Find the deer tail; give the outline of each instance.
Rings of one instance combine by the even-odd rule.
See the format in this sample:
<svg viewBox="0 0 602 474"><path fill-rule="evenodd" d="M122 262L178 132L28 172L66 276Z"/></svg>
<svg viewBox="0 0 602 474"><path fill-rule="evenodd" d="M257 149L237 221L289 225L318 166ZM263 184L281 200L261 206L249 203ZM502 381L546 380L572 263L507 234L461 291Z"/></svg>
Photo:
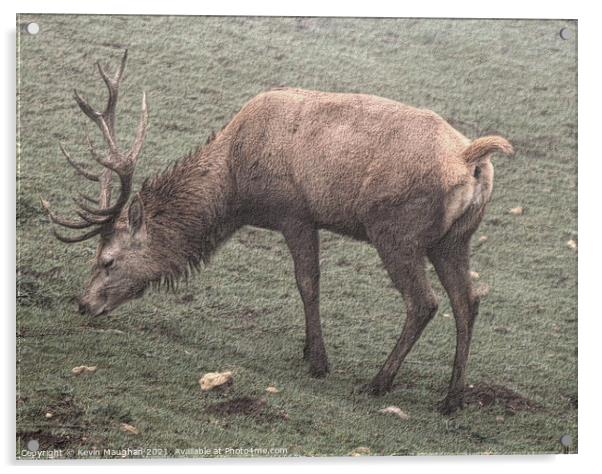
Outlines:
<svg viewBox="0 0 602 474"><path fill-rule="evenodd" d="M488 154L497 151L509 156L513 156L515 152L509 141L502 137L498 136L485 136L487 137L482 137L475 140L463 151L462 156L468 164L475 164L487 157Z"/></svg>

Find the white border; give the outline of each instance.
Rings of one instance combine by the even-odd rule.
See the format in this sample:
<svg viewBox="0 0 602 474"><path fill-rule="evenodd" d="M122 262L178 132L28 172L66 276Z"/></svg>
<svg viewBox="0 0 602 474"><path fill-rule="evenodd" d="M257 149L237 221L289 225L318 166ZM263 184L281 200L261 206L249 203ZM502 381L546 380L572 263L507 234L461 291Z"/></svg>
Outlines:
<svg viewBox="0 0 602 474"><path fill-rule="evenodd" d="M287 2L272 0L256 0L252 1L236 0L226 0L207 2L195 2L183 0L172 0L168 2L159 0L148 0L143 3L112 0L104 0L96 2L83 2L63 0L55 0L51 3L41 0L21 0L17 9L22 13L110 13L115 14L218 15L329 16L450 17L503 18L576 18L578 12L583 10L574 2L559 1L533 2L514 0L499 2L424 0L417 2L398 3L384 0L361 1L353 0L343 1L305 0L301 2Z"/></svg>
<svg viewBox="0 0 602 474"><path fill-rule="evenodd" d="M5 151L2 162L3 180L0 220L3 224L2 281L1 288L4 306L4 347L1 352L4 363L4 387L2 391L1 430L2 461L12 472L16 464L26 470L34 468L28 464L14 461L15 370L14 365L15 331L14 313L15 191L14 179L15 173L15 13L77 13L247 15L277 15L441 17L512 18L555 18L578 19L579 63L579 320L579 403L579 456L520 456L413 458L241 460L216 460L133 462L98 462L84 464L87 469L105 469L109 466L134 472L159 472L175 467L179 469L195 469L244 470L252 473L270 471L302 472L308 469L325 469L342 468L351 473L372 469L388 471L415 470L435 470L447 473L498 472L527 469L534 472L566 473L571 470L586 470L597 463L596 455L601 432L599 367L602 326L597 288L601 265L599 249L600 198L595 191L599 186L602 157L597 146L602 126L600 92L602 84L599 59L600 31L599 17L591 6L595 2L557 1L535 2L507 0L500 2L440 1L398 2L377 0L334 2L311 0L292 2L255 0L196 2L177 0L148 0L141 2L106 0L91 2L57 0L20 1L15 5L1 2L2 37L5 43L1 49L3 70L1 76L4 111L0 130ZM46 462L35 465L53 471L81 468L83 463Z"/></svg>

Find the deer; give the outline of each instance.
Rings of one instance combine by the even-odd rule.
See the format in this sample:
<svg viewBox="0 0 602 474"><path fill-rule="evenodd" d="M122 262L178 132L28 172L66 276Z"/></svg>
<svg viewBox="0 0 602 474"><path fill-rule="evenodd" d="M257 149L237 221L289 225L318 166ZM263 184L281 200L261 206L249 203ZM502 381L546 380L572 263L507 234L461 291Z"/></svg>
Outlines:
<svg viewBox="0 0 602 474"><path fill-rule="evenodd" d="M494 171L491 161L494 152L514 156L512 144L500 135L469 140L436 113L372 95L323 92L284 87L268 90L251 99L205 146L175 162L163 172L146 179L138 192L132 193L134 171L145 141L149 122L146 96L143 92L141 117L132 146L126 152L117 141L116 108L128 53L126 49L114 76L108 75L98 61L96 67L109 92L105 110L97 112L75 89L74 98L81 111L99 128L108 149L102 154L86 133L89 152L103 170L95 174L88 166L74 160L61 143L61 152L79 175L100 185L99 197L77 196L76 220L57 215L45 199L41 202L52 224L85 232L77 236L52 231L61 242L74 243L100 237L90 279L79 301L80 314L95 317L108 313L124 303L141 297L149 287L170 287L197 270L238 230L248 225L281 233L292 256L295 280L303 304L305 319L305 344L302 352L311 376L324 377L330 371L319 311L319 229L331 231L372 245L404 303L406 318L394 347L373 379L358 391L378 396L389 391L404 360L439 307L428 277L426 263L430 261L449 298L455 319L456 345L452 374L446 397L437 405L442 413L451 414L464 406L467 359L482 294L472 286L470 274L470 240L483 218L492 194ZM112 194L115 179L120 187L115 199Z"/></svg>

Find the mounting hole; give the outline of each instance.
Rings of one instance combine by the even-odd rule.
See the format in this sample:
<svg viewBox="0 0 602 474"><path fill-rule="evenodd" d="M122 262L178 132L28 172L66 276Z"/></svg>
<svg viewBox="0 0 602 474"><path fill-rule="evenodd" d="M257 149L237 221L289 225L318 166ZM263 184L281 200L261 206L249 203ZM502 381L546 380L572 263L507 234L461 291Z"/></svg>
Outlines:
<svg viewBox="0 0 602 474"><path fill-rule="evenodd" d="M31 35L35 35L39 33L40 29L39 24L35 22L31 22L24 25L24 29L27 33Z"/></svg>
<svg viewBox="0 0 602 474"><path fill-rule="evenodd" d="M38 451L40 447L39 442L39 441L35 439L32 439L28 441L27 445L27 449L30 451L34 452Z"/></svg>
<svg viewBox="0 0 602 474"><path fill-rule="evenodd" d="M560 37L564 40L568 40L572 38L573 34L572 30L568 28L562 28L559 33Z"/></svg>
<svg viewBox="0 0 602 474"><path fill-rule="evenodd" d="M567 448L571 446L573 441L571 436L567 434L566 434L562 436L561 435L560 442L563 447L567 447Z"/></svg>

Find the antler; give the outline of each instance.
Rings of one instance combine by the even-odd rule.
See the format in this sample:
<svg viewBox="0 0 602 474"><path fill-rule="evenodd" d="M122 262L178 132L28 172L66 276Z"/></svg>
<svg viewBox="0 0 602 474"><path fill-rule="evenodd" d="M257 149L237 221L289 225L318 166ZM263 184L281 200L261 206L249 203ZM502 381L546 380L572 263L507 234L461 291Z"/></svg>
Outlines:
<svg viewBox="0 0 602 474"><path fill-rule="evenodd" d="M75 221L56 215L50 208L50 204L42 199L42 205L53 223L71 229L83 229L95 226L97 227L82 235L75 237L66 237L53 230L54 235L60 240L68 243L79 242L93 237L112 224L127 202L131 193L133 174L144 143L148 124L148 110L145 93L143 93L141 118L134 142L129 152L123 153L117 144L116 123L116 110L120 83L124 72L127 59L127 49L121 60L120 66L114 77L110 77L103 69L99 62L95 63L108 91L108 100L104 111L100 112L91 107L87 101L74 89L74 98L83 113L91 119L99 128L108 146L108 152L106 156L99 154L87 133L86 140L91 156L106 169L100 174L95 174L87 170L74 160L59 142L59 147L70 165L81 175L87 179L101 184L99 200L83 195L74 200L81 210L76 212L81 219ZM117 174L120 182L120 191L115 203L111 204L113 172ZM86 201L96 204L99 207L92 207Z"/></svg>

